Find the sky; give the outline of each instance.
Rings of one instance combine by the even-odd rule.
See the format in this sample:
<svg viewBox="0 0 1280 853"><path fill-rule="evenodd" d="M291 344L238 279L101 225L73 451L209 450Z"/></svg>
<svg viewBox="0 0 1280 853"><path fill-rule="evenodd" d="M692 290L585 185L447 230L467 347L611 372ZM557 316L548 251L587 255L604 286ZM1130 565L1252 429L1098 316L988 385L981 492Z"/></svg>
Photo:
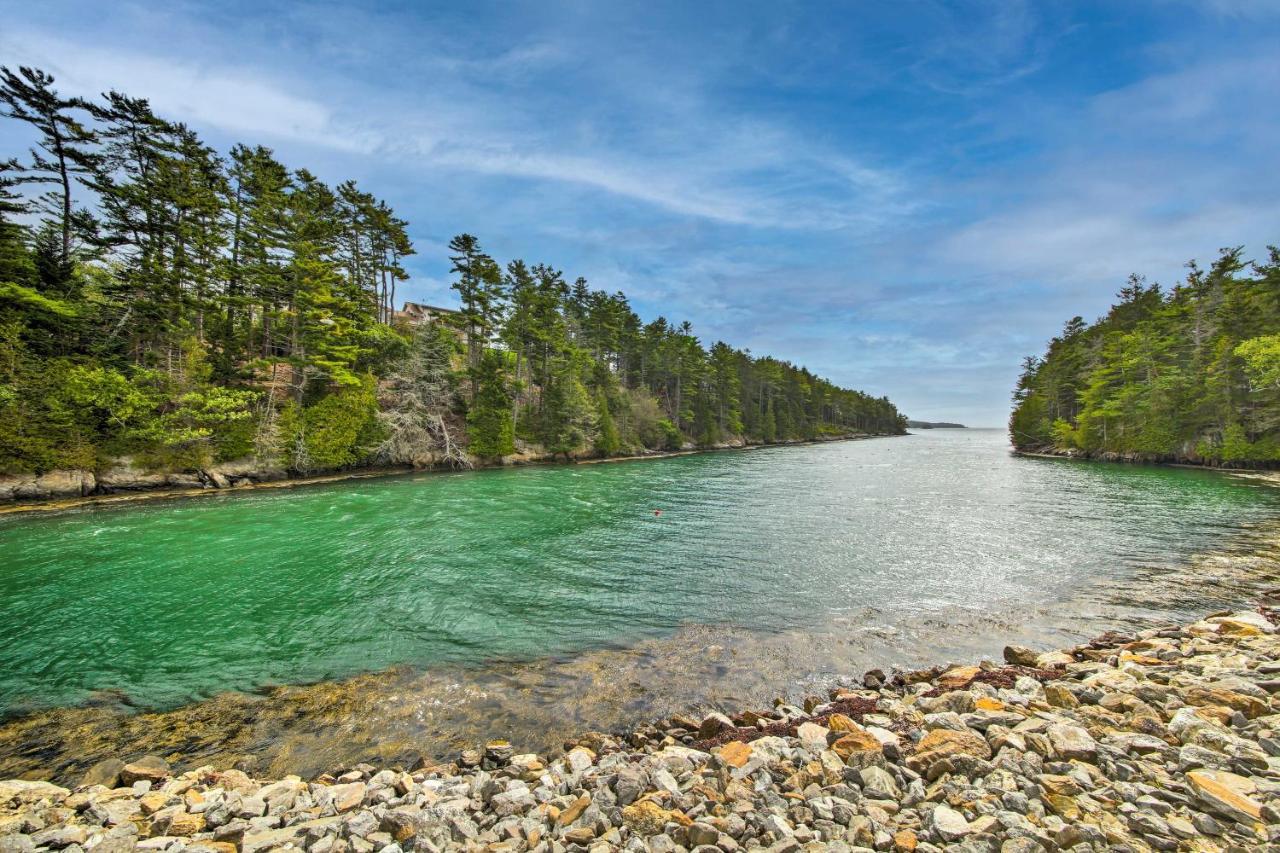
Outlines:
<svg viewBox="0 0 1280 853"><path fill-rule="evenodd" d="M446 244L455 233L473 232L493 257L549 263L598 289L625 292L643 319L688 320L705 345L718 340L800 364L843 385L890 397L912 418L1001 427L1022 357L1039 352L1069 317L1102 315L1131 271L1171 285L1191 257L1210 262L1220 247L1243 245L1254 258L1280 237L1280 0L1128 0L1124 2L896 0L892 2L412 2L101 2L97 0L0 0L0 64L34 65L54 74L63 94L93 95L111 88L148 99L160 115L185 122L224 152L235 142L269 145L285 163L336 183L351 177L407 219L418 254L409 260L406 298L451 306ZM11 121L0 125L0 154L18 154L22 144Z"/></svg>

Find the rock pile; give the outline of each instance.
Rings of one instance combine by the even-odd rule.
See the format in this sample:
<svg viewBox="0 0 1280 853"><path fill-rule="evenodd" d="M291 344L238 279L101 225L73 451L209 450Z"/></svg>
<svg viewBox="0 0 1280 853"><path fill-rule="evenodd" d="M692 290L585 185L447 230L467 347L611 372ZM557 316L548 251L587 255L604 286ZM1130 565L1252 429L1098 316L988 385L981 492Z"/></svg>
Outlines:
<svg viewBox="0 0 1280 853"><path fill-rule="evenodd" d="M0 781L0 853L157 851L358 853L459 850L604 851L868 850L887 851L1243 851L1280 847L1280 635L1268 614L1219 614L1184 627L1153 629L1131 636L1112 633L1065 651L1040 654L1016 646L1005 649L1006 662L894 675L867 673L861 687L732 717L678 718L620 736L586 734L554 760L516 752L505 740L464 752L454 764L402 770L359 765L306 782L297 777L259 781L238 770L204 767L176 774L158 757L101 762L72 790L41 781Z"/></svg>

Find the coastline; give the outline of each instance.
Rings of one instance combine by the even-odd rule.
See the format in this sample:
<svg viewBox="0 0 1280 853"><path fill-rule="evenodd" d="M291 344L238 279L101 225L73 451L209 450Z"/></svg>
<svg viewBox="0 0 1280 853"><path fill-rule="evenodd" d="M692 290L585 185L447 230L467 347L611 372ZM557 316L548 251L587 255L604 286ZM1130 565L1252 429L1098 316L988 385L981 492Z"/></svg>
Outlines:
<svg viewBox="0 0 1280 853"><path fill-rule="evenodd" d="M1238 474L1254 474L1280 477L1280 470L1276 470L1276 463L1261 463L1252 466L1238 467L1207 462L1199 462L1183 457L1163 457L1144 454L1090 453L1069 450L1065 451L1048 448L1029 450L1014 447L1011 452L1015 455L1030 458L1065 460L1174 467Z"/></svg>
<svg viewBox="0 0 1280 853"><path fill-rule="evenodd" d="M834 849L1031 851L1089 845L1111 849L1253 849L1280 841L1280 620L1269 599L1256 610L1217 613L1183 626L1164 625L1129 634L1112 631L1062 650L1043 652L1008 645L1003 661L893 673L867 672L857 684L790 704L692 719L681 715L615 735L589 731L567 742L563 756L516 755L507 740L492 740L444 764L421 760L414 766L341 765L312 779L253 779L251 758L234 767L172 768L173 756L124 755L99 762L67 787L33 779L0 783L0 842L4 849L196 850L250 853L287 846L325 851L493 849L524 850Z"/></svg>
<svg viewBox="0 0 1280 853"><path fill-rule="evenodd" d="M408 466L367 467L308 476L287 476L250 482L225 488L158 485L154 487L123 489L112 493L30 500L16 500L0 503L0 516L34 512L49 512L90 506L125 504L140 501L198 497L327 484L352 480L438 473L455 473L461 470L478 470L551 465L583 465L660 459L725 451L800 446L880 438L903 437L895 434L858 434L846 435L784 442L728 444L699 448L610 457L596 457L567 460L546 455L495 461L473 460L473 469L459 469L436 466L419 468Z"/></svg>

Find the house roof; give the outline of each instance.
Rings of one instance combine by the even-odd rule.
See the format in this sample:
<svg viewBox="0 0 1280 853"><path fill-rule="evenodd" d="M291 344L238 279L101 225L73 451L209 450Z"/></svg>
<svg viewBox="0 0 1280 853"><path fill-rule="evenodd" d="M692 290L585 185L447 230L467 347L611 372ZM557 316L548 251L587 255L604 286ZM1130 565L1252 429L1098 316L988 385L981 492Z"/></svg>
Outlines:
<svg viewBox="0 0 1280 853"><path fill-rule="evenodd" d="M405 301L403 310L404 312L411 313L427 311L435 313L447 313L454 314L461 313L456 309L442 307L407 301Z"/></svg>

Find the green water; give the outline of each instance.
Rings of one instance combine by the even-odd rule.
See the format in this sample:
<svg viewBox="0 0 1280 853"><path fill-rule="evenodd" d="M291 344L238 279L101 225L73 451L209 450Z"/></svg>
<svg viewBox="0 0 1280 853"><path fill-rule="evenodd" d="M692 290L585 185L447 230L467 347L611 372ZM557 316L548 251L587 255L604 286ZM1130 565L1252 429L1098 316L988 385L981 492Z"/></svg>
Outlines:
<svg viewBox="0 0 1280 853"><path fill-rule="evenodd" d="M0 712L84 702L96 691L116 691L135 707L172 707L223 691L338 678L399 664L463 668L499 660L530 661L664 638L690 625L721 625L760 635L869 619L882 626L933 619L942 631L953 613L1011 613L1071 600L1076 611L1134 596L1133 586L1280 515L1280 489L1211 472L1013 458L997 431L935 431L904 438L687 456L653 461L411 476L0 519ZM1245 594L1241 588L1177 589L1124 604L1139 616L1181 616Z"/></svg>

